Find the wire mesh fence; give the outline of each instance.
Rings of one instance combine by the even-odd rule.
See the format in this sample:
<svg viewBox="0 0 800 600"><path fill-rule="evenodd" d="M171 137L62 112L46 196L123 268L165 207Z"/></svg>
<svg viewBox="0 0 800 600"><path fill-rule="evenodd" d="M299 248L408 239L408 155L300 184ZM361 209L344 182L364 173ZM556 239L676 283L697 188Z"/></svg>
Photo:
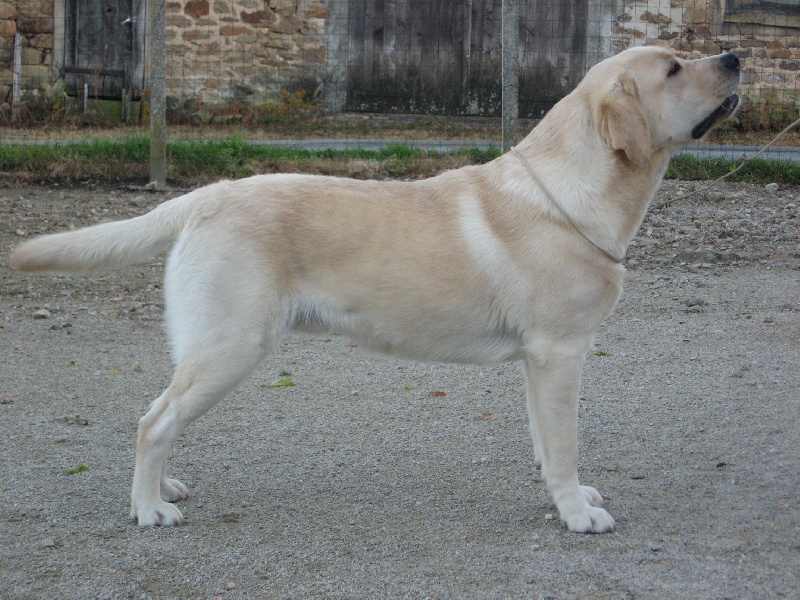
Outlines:
<svg viewBox="0 0 800 600"><path fill-rule="evenodd" d="M226 128L254 138L287 137L385 137L498 138L501 89L501 0L174 0L166 2L166 78L168 121L173 132L218 138ZM604 58L634 45L660 45L692 59L731 50L742 60L742 89L748 102L718 140L731 145L759 143L758 132L776 132L797 118L800 105L800 4L795 0L519 0L520 117L536 120L580 81L587 69ZM153 0L19 0L0 3L0 121L6 137L45 132L50 135L83 125L111 122L140 126L148 120L148 22ZM382 115L369 126L359 126L363 114Z"/></svg>

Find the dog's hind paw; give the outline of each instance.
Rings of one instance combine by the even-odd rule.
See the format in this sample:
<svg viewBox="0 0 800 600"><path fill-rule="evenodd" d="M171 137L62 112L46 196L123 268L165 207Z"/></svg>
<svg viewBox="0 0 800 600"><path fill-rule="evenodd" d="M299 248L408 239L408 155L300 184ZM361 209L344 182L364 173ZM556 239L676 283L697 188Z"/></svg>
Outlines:
<svg viewBox="0 0 800 600"><path fill-rule="evenodd" d="M595 507L602 507L604 503L603 497L600 494L594 487L581 485L580 489L589 505Z"/></svg>
<svg viewBox="0 0 800 600"><path fill-rule="evenodd" d="M169 502L176 502L185 499L188 495L188 488L177 479L164 478L161 482L160 487L160 495L163 500Z"/></svg>
<svg viewBox="0 0 800 600"><path fill-rule="evenodd" d="M164 527L180 525L183 521L183 515L181 511L171 503L160 501L151 505L132 506L131 511L131 518L136 521L138 525L142 527L151 526L160 526Z"/></svg>
<svg viewBox="0 0 800 600"><path fill-rule="evenodd" d="M580 512L561 516L570 531L581 533L606 533L613 532L615 525L614 520L604 509L590 506L587 506L586 509Z"/></svg>

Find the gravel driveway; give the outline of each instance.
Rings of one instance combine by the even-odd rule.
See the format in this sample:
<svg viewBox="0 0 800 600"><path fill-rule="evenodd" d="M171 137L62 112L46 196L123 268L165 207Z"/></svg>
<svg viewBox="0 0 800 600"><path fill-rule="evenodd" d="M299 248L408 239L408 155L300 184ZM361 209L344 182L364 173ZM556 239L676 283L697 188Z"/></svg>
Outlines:
<svg viewBox="0 0 800 600"><path fill-rule="evenodd" d="M0 188L0 598L600 598L797 598L800 594L800 374L800 247L798 236L800 190L718 183L714 190L650 213L629 253L626 292L617 310L601 330L585 371L579 428L582 481L599 488L618 527L612 535L587 536L566 532L536 475L526 423L522 377L516 365L473 367L422 364L370 356L341 336L294 336L226 401L190 428L174 448L171 471L190 487L191 498L181 503L188 524L174 529L137 529L127 517L137 419L168 382L171 363L162 330L161 263L90 277L25 277L5 267L9 249L27 235L140 214L168 196L73 188ZM666 182L659 202L693 188L691 184ZM293 387L268 387L280 377L292 379Z"/></svg>

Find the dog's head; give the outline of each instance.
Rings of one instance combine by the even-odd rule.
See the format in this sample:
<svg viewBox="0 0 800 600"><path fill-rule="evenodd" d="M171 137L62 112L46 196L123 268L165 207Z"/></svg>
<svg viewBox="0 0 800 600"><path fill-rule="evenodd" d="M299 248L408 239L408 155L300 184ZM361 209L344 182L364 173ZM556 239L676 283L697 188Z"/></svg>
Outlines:
<svg viewBox="0 0 800 600"><path fill-rule="evenodd" d="M739 83L740 69L738 57L730 53L694 60L683 60L669 50L656 47L637 47L623 52L600 63L591 69L579 87L588 94L594 122L602 138L613 150L623 152L627 159L638 164L648 164L655 152L666 149L671 150L701 137L715 125L732 115L739 104L739 96L734 92Z"/></svg>

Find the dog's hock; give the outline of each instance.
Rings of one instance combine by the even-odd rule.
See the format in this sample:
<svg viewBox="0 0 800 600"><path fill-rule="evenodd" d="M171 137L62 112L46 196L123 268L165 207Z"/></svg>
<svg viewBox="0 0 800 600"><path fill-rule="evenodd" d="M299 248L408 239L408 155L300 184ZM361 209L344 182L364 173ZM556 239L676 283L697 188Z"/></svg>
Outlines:
<svg viewBox="0 0 800 600"><path fill-rule="evenodd" d="M616 151L623 151L628 160L638 165L645 165L649 163L653 153L651 144L650 127L640 100L636 82L631 76L623 74L614 82L606 96L600 101L595 118L601 136L609 147Z"/></svg>

